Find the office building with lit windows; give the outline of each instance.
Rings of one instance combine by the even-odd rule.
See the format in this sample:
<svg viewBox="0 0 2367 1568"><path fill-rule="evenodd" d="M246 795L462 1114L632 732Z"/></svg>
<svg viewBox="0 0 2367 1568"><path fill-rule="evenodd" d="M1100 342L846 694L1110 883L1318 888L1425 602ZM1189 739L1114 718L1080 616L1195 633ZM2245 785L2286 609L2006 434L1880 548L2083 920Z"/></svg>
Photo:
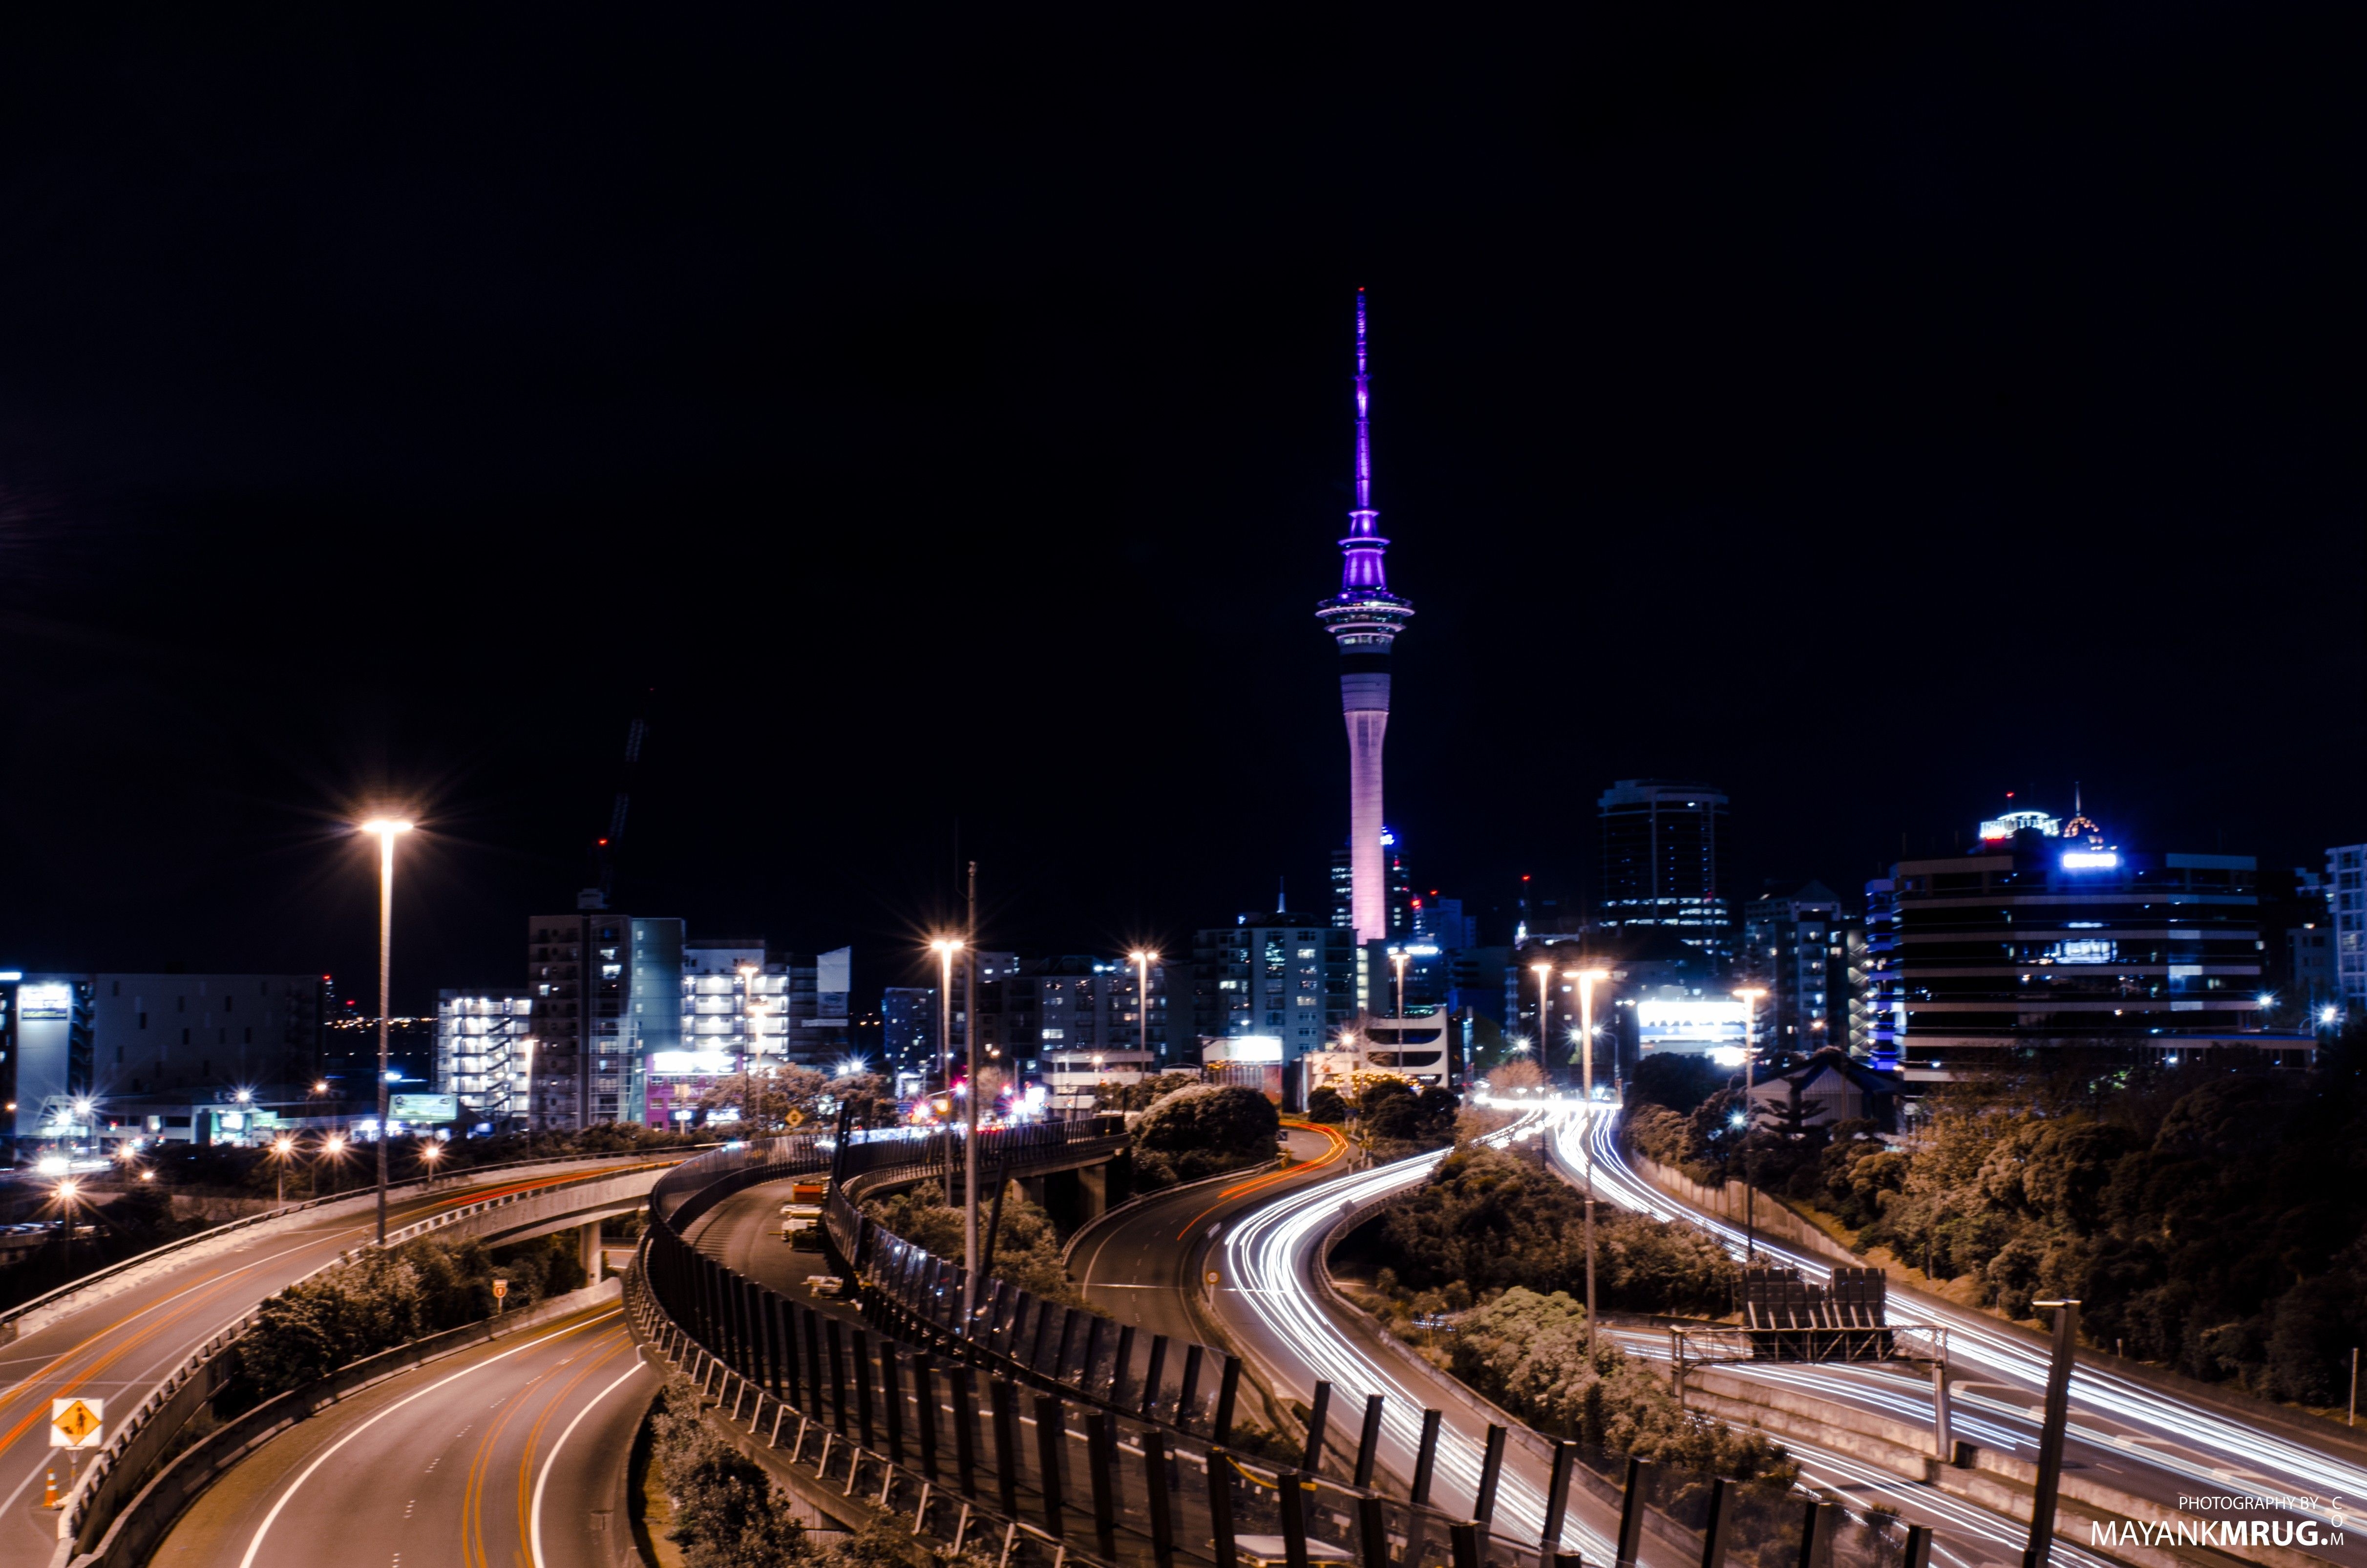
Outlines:
<svg viewBox="0 0 2367 1568"><path fill-rule="evenodd" d="M2084 816L2062 824L2033 812L2040 820L1986 824L1981 846L1967 856L1901 861L1868 887L1868 954L1877 1061L1896 1059L1910 1076L2010 1048L2036 1045L2119 1045L2163 1054L2217 1048L2306 1050L2308 1039L2262 1033L2259 1028L2263 956L2252 857L2136 852L2112 844Z"/></svg>
<svg viewBox="0 0 2367 1568"><path fill-rule="evenodd" d="M2334 937L2334 987L2348 1016L2357 1017L2367 1011L2367 844L2328 848L2325 890Z"/></svg>
<svg viewBox="0 0 2367 1568"><path fill-rule="evenodd" d="M1850 1008L1853 950L1863 970L1863 924L1847 915L1838 896L1819 882L1812 881L1791 893L1764 895L1747 907L1743 926L1743 943L1736 973L1767 987L1758 1017L1760 1044L1769 1051L1810 1053L1829 1044L1847 1049L1852 1046Z"/></svg>
<svg viewBox="0 0 2367 1568"><path fill-rule="evenodd" d="M599 1123L645 1120L648 1091L645 1062L682 1050L684 922L678 918L634 917L594 907L561 915L534 915L528 919L527 987L536 1022L535 1064L525 1115L534 1131L575 1131Z"/></svg>
<svg viewBox="0 0 2367 1568"><path fill-rule="evenodd" d="M1733 961L1736 934L1726 879L1727 794L1706 784L1655 779L1625 779L1605 790L1598 801L1601 853L1596 922L1607 927L1660 926L1714 956L1721 967Z"/></svg>
<svg viewBox="0 0 2367 1568"><path fill-rule="evenodd" d="M527 1122L526 1106L530 1098L534 1042L534 995L524 990L476 991L440 989L436 1022L436 1085L438 1092L456 1096L460 1108L459 1126L465 1130L482 1129L495 1133L512 1131Z"/></svg>
<svg viewBox="0 0 2367 1568"><path fill-rule="evenodd" d="M1196 1034L1203 1038L1263 1037L1282 1040L1286 1063L1320 1048L1355 1017L1358 949L1353 930L1327 925L1309 915L1278 911L1243 913L1233 926L1205 929L1195 933L1193 952L1193 1014Z"/></svg>

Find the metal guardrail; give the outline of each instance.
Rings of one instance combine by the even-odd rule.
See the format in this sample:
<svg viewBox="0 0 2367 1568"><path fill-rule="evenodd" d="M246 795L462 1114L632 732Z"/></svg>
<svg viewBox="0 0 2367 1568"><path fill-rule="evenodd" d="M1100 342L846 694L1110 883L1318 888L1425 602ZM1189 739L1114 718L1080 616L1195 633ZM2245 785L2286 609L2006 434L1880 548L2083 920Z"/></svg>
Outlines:
<svg viewBox="0 0 2367 1568"><path fill-rule="evenodd" d="M628 1320L637 1336L675 1371L717 1399L716 1414L735 1429L745 1414L748 1437L760 1442L811 1488L894 1518L916 1540L952 1558L992 1541L998 1568L1017 1568L1048 1555L1052 1568L1108 1568L1095 1558L1070 1548L1060 1535L986 1506L973 1495L977 1487L951 1488L876 1450L869 1400L864 1401L862 1442L848 1437L844 1409L836 1426L809 1415L739 1373L728 1370L672 1320L646 1286L647 1237L625 1285ZM887 1420L900 1434L905 1423L891 1415ZM728 1414L721 1403L725 1393L731 1395Z"/></svg>

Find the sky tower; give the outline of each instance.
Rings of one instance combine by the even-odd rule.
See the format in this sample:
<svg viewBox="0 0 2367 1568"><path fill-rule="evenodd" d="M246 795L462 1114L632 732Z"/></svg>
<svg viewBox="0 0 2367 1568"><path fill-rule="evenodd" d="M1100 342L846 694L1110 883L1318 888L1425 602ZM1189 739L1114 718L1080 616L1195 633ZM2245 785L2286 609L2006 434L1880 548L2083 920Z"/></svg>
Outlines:
<svg viewBox="0 0 2367 1568"><path fill-rule="evenodd" d="M1362 943L1387 936L1386 865L1383 846L1383 749L1390 697L1389 651L1393 640L1414 612L1408 601L1387 590L1384 561L1387 540L1377 534L1371 494L1365 297L1360 287L1356 296L1354 504L1347 537L1340 540L1344 558L1341 593L1319 603L1317 617L1340 645L1342 704L1350 744L1352 911L1356 942Z"/></svg>

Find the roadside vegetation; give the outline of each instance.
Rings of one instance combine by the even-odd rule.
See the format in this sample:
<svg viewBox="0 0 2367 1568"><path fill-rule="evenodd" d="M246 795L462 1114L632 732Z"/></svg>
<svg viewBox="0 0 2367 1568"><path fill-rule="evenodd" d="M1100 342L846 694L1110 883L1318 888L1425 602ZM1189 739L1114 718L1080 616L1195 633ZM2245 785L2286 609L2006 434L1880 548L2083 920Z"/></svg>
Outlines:
<svg viewBox="0 0 2367 1568"><path fill-rule="evenodd" d="M1192 1083L1167 1092L1150 1105L1133 1127L1134 1184L1138 1191L1151 1191L1229 1171L1266 1163L1274 1158L1280 1115L1263 1094L1244 1085Z"/></svg>
<svg viewBox="0 0 2367 1568"><path fill-rule="evenodd" d="M1441 1087L1419 1088L1404 1078L1379 1074L1366 1079L1351 1097L1327 1086L1310 1093L1306 1116L1310 1122L1342 1126L1373 1163L1385 1163L1450 1145L1457 1136L1460 1098L1451 1090Z"/></svg>
<svg viewBox="0 0 2367 1568"><path fill-rule="evenodd" d="M509 1282L504 1311L523 1311L550 1296L580 1289L587 1282L573 1234L563 1233L495 1250L475 1238L423 1237L389 1251L371 1250L289 1287L262 1302L255 1324L237 1342L238 1382L247 1405L322 1378L350 1363L417 1339L482 1320L495 1312L494 1279Z"/></svg>
<svg viewBox="0 0 2367 1568"><path fill-rule="evenodd" d="M1069 1279L1061 1262L1062 1242L1051 1220L1015 1180L1005 1186L999 1224L991 1243L991 1275L1047 1301L1084 1309L1090 1306ZM963 1255L964 1210L947 1205L943 1184L933 1177L889 1197L865 1201L864 1213L890 1233L938 1257L958 1262Z"/></svg>
<svg viewBox="0 0 2367 1568"><path fill-rule="evenodd" d="M2367 1340L2367 1032L2353 1030L2308 1071L2136 1063L2072 1048L1940 1089L1910 1140L1886 1144L1866 1122L1733 1130L1736 1091L1722 1086L1691 1107L1637 1106L1627 1130L1637 1150L1707 1183L1747 1177L1822 1219L1872 1261L1923 1277L1961 1302L2029 1320L2034 1298L2079 1298L2090 1342L2274 1399L2327 1408L2346 1393L2350 1347Z"/></svg>
<svg viewBox="0 0 2367 1568"><path fill-rule="evenodd" d="M1585 1347L1583 1209L1581 1196L1530 1156L1467 1141L1457 1144L1426 1182L1389 1207L1365 1255L1387 1259L1362 1297L1388 1327L1431 1361L1541 1430L1693 1470L1754 1481L1788 1482L1794 1471L1784 1450L1758 1432L1735 1429L1682 1408L1658 1373L1600 1335L1591 1356ZM1597 1205L1597 1294L1605 1310L1713 1317L1729 1310L1738 1269L1716 1244L1690 1227L1657 1221Z"/></svg>
<svg viewBox="0 0 2367 1568"><path fill-rule="evenodd" d="M650 1415L650 1479L671 1505L664 1538L679 1553L684 1568L781 1568L787 1564L811 1564L813 1568L992 1568L994 1554L971 1550L957 1556L933 1550L901 1531L879 1525L849 1533L808 1532L795 1516L791 1499L756 1461L723 1438L699 1416L703 1403L696 1386L678 1375L670 1378Z"/></svg>

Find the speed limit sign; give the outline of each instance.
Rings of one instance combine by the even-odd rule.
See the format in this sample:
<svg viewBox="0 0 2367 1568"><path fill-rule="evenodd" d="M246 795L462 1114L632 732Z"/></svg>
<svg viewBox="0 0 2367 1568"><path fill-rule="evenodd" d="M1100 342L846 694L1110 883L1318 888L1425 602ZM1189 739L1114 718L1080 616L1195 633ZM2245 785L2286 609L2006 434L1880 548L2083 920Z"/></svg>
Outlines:
<svg viewBox="0 0 2367 1568"><path fill-rule="evenodd" d="M1220 1275L1218 1271L1211 1269L1205 1274L1205 1283L1213 1289L1220 1283Z"/></svg>

